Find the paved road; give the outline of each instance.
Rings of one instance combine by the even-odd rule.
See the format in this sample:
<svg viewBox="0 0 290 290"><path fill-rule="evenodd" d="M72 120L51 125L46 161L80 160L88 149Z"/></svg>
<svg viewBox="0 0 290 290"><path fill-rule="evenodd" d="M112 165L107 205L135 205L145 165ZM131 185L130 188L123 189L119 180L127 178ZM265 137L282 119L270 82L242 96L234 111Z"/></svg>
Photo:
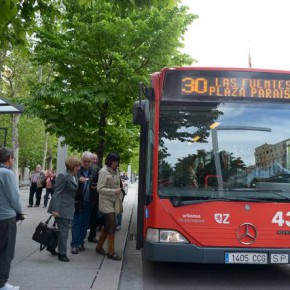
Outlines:
<svg viewBox="0 0 290 290"><path fill-rule="evenodd" d="M157 263L143 262L143 289L146 290L190 290L194 289L211 290L223 290L227 289L229 290L236 289L240 290L245 289L256 289L263 290L267 289L283 290L290 289L290 266L286 265L275 266L271 265L264 266L254 265L208 265L196 264L174 263Z"/></svg>

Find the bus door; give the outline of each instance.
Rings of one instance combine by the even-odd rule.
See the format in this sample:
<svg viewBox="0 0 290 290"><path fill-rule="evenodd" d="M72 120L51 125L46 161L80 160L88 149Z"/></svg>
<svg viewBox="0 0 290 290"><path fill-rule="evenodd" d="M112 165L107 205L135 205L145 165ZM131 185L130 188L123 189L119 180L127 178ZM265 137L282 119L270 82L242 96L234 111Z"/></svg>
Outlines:
<svg viewBox="0 0 290 290"><path fill-rule="evenodd" d="M143 248L143 235L144 225L144 211L146 192L146 179L147 157L147 151L148 129L148 121L146 117L146 112L148 109L148 101L141 100L135 102L133 108L133 123L139 125L140 125L140 137L139 160L139 176L138 191L137 224L137 234L136 249L139 250Z"/></svg>

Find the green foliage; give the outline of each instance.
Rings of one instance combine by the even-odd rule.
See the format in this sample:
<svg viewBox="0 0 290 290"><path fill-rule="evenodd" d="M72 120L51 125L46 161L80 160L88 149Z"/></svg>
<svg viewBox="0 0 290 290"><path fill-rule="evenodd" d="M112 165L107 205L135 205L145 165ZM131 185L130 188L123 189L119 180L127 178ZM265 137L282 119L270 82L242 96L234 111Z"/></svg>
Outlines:
<svg viewBox="0 0 290 290"><path fill-rule="evenodd" d="M11 138L12 140L10 133L11 135L11 119L10 115L6 114L0 114L0 127L4 129L1 129L0 138L0 146L4 145L5 139L4 141L5 133L5 128L6 130L7 136L6 141L6 145L7 147L11 147Z"/></svg>
<svg viewBox="0 0 290 290"><path fill-rule="evenodd" d="M138 82L149 83L149 74L165 66L189 64L193 61L186 55L179 53L178 48L182 47L181 41L187 25L196 17L189 15L184 7L175 7L178 1L170 0L92 1L81 0L64 2L65 8L60 1L41 0L36 2L26 1L4 0L0 2L0 43L1 55L0 66L6 65L12 72L10 79L0 83L2 95L15 103L25 104L25 113L20 119L19 129L20 157L19 164L32 166L41 162L45 130L58 136L65 136L67 143L80 152L88 149L98 153L100 157L110 151L120 151L123 164L131 163L137 172L138 142L138 128L133 126L131 120L131 110L133 102L138 97ZM42 42L33 44L31 50L35 55L36 64L30 63L28 51L17 49L19 44L27 46L27 37L31 37L41 24L41 29L38 35ZM1 116L1 124L8 128L8 141L11 145L11 125L10 116ZM51 138L48 151L55 155L57 141L55 135ZM32 99L30 93L32 85L34 87ZM2 55L7 57L4 61ZM34 118L38 116L42 119Z"/></svg>
<svg viewBox="0 0 290 290"><path fill-rule="evenodd" d="M32 118L28 118L24 116L21 116L21 121L19 124L19 145L20 149L19 160L19 167L23 168L27 166L31 168L34 168L36 164L42 164L43 149L45 138L44 124L40 119ZM0 115L1 128L7 128L7 135L6 146L10 148L12 147L11 115ZM52 137L49 143L49 148L53 148L54 154L56 150L55 141ZM2 131L1 133L1 139L3 136ZM0 139L1 145L3 140Z"/></svg>
<svg viewBox="0 0 290 290"><path fill-rule="evenodd" d="M21 116L21 121L19 125L19 148L20 146L19 163L20 167L28 167L32 169L38 164L42 164L43 148L44 142L45 140L44 125L42 121L38 119L34 118L26 118L25 116Z"/></svg>
<svg viewBox="0 0 290 290"><path fill-rule="evenodd" d="M9 72L9 76L2 75L1 89L3 97L16 104L27 104L27 101L30 97L30 89L31 83L36 83L39 68L32 64L29 59L29 55L20 49L13 49L6 57L3 64ZM20 117L18 128L19 130L19 140L18 140L20 149L19 160L19 167L23 168L23 167L28 166L33 169L36 164L42 163L43 153L45 138L45 128L42 120L29 115L29 107L26 106L23 113ZM8 128L7 141L7 146L12 147L11 139L12 141L12 130L11 115L0 115L0 119L1 127L5 127ZM55 136L50 136L49 138L47 154L55 160L57 148L57 141Z"/></svg>
<svg viewBox="0 0 290 290"><path fill-rule="evenodd" d="M59 10L57 9L61 1L40 0L36 1L29 1L7 0L0 0L0 48L14 47L19 44L23 45L27 45L27 36L31 36L34 31L35 25L36 27L42 15L46 15L52 19L59 15Z"/></svg>
<svg viewBox="0 0 290 290"><path fill-rule="evenodd" d="M151 7L169 7L171 8L175 6L180 1L176 0L125 0L127 1L121 0L112 0L109 2L111 2L123 9L131 9ZM90 6L91 2L92 1L86 0L78 0L79 4L82 5L86 6Z"/></svg>
<svg viewBox="0 0 290 290"><path fill-rule="evenodd" d="M33 95L30 105L31 113L40 117L45 123L47 131L58 136L64 136L67 144L80 151L88 149L98 154L100 159L105 154L111 151L119 151L125 164L130 162L132 149L138 146L138 137L139 128L132 126L132 106L138 95L138 85L141 81L148 84L150 80L149 74L166 66L191 64L193 60L187 55L180 53L178 49L182 46L181 40L188 24L193 20L195 16L188 14L186 7L162 8L137 8L133 10L119 10L117 6L109 1L90 1L89 6L81 6L75 1L65 1L66 10L60 22L51 22L49 18L42 18L43 25L37 35L41 41L37 42L35 49L35 61L39 64L53 68L52 74L40 84L35 84Z"/></svg>

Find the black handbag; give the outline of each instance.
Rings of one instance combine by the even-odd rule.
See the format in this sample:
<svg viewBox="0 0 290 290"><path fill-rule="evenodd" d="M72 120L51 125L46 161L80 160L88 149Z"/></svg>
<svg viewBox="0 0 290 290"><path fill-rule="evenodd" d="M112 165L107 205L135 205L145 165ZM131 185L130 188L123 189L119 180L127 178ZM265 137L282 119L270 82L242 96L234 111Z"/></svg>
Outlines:
<svg viewBox="0 0 290 290"><path fill-rule="evenodd" d="M48 226L49 222L52 217L52 214L47 220L45 223L41 222L38 224L32 237L33 240L40 244L40 251L44 250L47 246L47 249L53 250L57 247L57 243L59 232L59 231L56 226L56 222L55 220L51 228Z"/></svg>

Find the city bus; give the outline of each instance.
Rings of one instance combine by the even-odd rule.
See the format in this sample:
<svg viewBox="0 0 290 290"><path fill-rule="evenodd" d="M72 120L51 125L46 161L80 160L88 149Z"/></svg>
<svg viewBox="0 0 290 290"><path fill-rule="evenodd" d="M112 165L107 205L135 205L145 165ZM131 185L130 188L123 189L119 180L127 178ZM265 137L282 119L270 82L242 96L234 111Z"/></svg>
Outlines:
<svg viewBox="0 0 290 290"><path fill-rule="evenodd" d="M290 252L290 72L258 69L233 68L173 67L152 74L150 88L140 84L140 99L133 104L133 123L140 126L140 157L138 194L137 249L142 249L143 258L153 261L202 263L237 264L289 264Z"/></svg>

